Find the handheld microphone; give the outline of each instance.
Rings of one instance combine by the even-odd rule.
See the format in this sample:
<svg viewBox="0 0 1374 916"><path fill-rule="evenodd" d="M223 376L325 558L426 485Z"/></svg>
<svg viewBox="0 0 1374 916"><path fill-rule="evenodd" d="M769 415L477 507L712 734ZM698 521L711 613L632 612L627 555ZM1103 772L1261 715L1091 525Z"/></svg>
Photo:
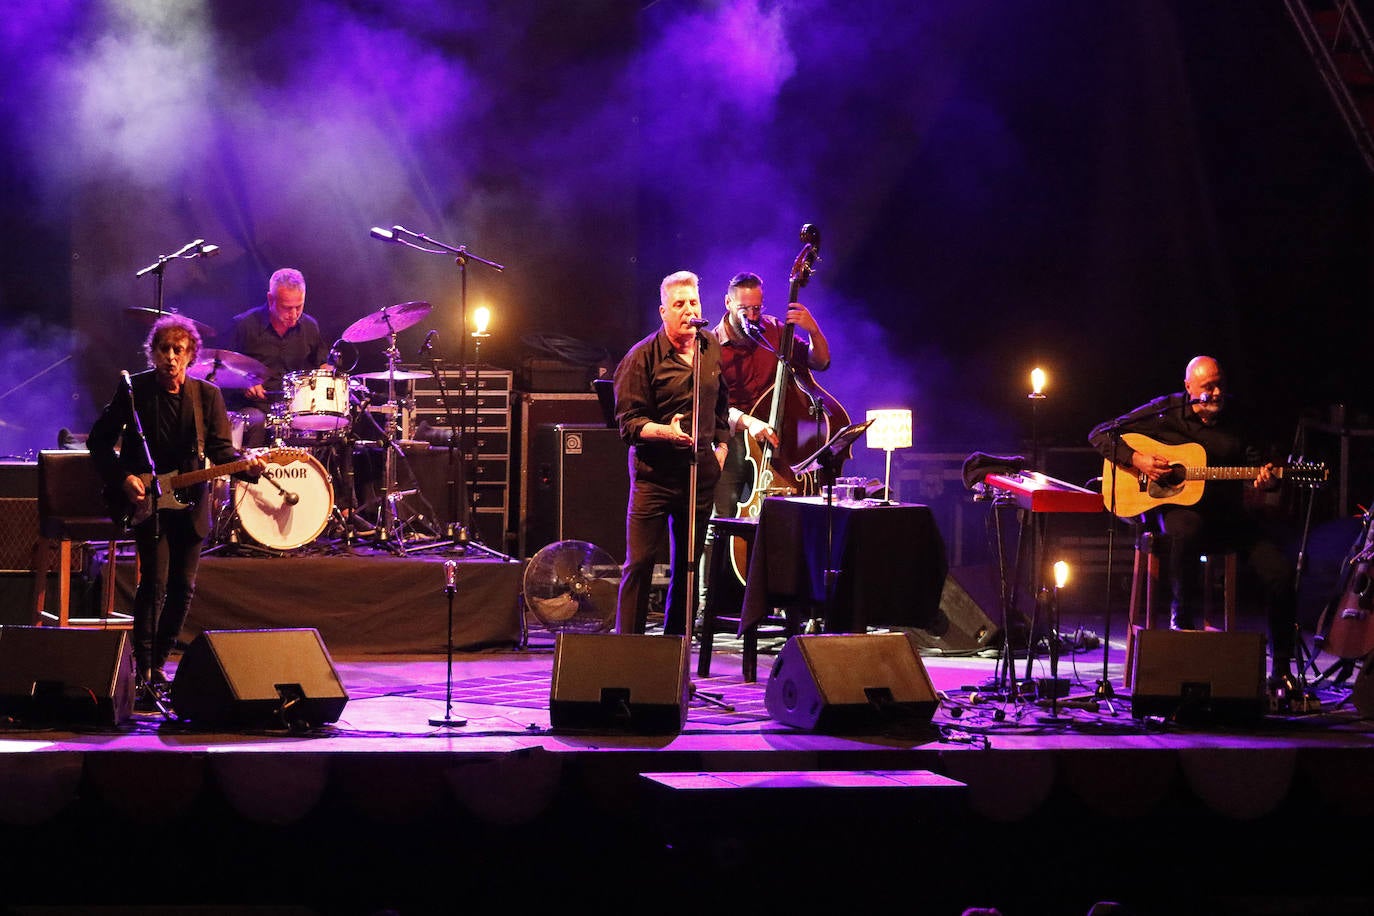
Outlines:
<svg viewBox="0 0 1374 916"><path fill-rule="evenodd" d="M400 242L391 230L373 226L370 230L370 235L374 238L388 242Z"/></svg>
<svg viewBox="0 0 1374 916"><path fill-rule="evenodd" d="M445 591L451 595L456 589L456 571L457 565L455 560L446 560L444 565L445 571Z"/></svg>
<svg viewBox="0 0 1374 916"><path fill-rule="evenodd" d="M438 333L437 329L431 329L426 335L422 344L417 354L417 358L423 358L425 354L432 349L433 342Z"/></svg>
<svg viewBox="0 0 1374 916"><path fill-rule="evenodd" d="M690 326L698 329L707 327L709 325L709 321L703 318L693 318L688 320Z"/></svg>

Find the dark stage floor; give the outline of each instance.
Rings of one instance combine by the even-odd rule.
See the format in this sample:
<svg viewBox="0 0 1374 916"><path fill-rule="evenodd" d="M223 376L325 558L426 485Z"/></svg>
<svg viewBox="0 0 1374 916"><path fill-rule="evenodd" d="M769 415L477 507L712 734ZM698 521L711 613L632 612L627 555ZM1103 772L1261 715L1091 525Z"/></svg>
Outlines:
<svg viewBox="0 0 1374 916"><path fill-rule="evenodd" d="M743 682L739 640L718 636L711 678L696 679L683 728L665 735L552 730L549 722L554 635L534 627L525 645L455 653L450 681L445 652L377 653L326 644L347 695L337 720L293 732L267 724L206 729L153 712L117 726L10 727L0 734L0 853L9 912L56 912L35 906L112 907L274 905L321 913L420 913L559 905L692 913L744 906L775 912L898 907L914 913L959 914L966 905L999 906L1004 914L1085 913L1096 900L1121 900L1134 913L1364 913L1374 911L1363 837L1374 811L1372 726L1350 702L1350 685L1319 684L1311 711L1188 724L1134 716L1120 686L1123 640L1113 636L1104 668L1115 695L1089 703L1104 672L1101 644L1065 654L1057 669L1071 685L1063 706L987 691L999 670L999 653L918 656L939 704L929 718L876 718L858 733L836 734L781 724L765 708L766 683L783 641L765 638L758 683ZM1090 645L1103 622L1090 616L1064 620L1061 630ZM1030 681L1049 677L1049 658L1030 662ZM1018 652L1016 680L1025 678L1027 657ZM309 618L265 625L311 627Z"/></svg>

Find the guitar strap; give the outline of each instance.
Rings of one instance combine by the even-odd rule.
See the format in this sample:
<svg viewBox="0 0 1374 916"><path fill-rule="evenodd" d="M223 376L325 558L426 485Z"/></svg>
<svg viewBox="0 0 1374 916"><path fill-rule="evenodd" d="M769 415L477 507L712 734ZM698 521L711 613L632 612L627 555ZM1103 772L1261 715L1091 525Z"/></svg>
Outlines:
<svg viewBox="0 0 1374 916"><path fill-rule="evenodd" d="M196 459L199 466L203 468L207 466L204 450L204 423L201 397L204 389L198 381L188 380L188 394L192 395L190 398L196 435Z"/></svg>

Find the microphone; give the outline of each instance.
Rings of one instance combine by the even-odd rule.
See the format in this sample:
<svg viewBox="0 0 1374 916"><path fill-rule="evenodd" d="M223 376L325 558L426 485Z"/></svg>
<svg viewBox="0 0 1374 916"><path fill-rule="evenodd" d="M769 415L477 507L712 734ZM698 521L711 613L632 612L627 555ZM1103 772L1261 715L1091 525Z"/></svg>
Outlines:
<svg viewBox="0 0 1374 916"><path fill-rule="evenodd" d="M1219 393L1217 394L1205 393L1196 398L1190 399L1189 405L1200 404L1221 403L1224 399L1224 395Z"/></svg>
<svg viewBox="0 0 1374 916"><path fill-rule="evenodd" d="M192 253L191 257L212 257L218 254L220 250L219 246L212 244L205 244L203 240L199 240L195 252Z"/></svg>
<svg viewBox="0 0 1374 916"><path fill-rule="evenodd" d="M373 227L369 230L372 237L383 241L396 243L400 241L391 230L378 227Z"/></svg>
<svg viewBox="0 0 1374 916"><path fill-rule="evenodd" d="M121 370L121 377L127 389L131 392L132 390L132 384L130 375L127 370Z"/></svg>
<svg viewBox="0 0 1374 916"><path fill-rule="evenodd" d="M445 591L451 596L456 590L456 571L457 565L455 560L450 559L444 562L445 574Z"/></svg>
<svg viewBox="0 0 1374 916"><path fill-rule="evenodd" d="M709 321L703 318L693 318L688 320L690 326L698 329L707 327L709 325Z"/></svg>
<svg viewBox="0 0 1374 916"><path fill-rule="evenodd" d="M434 339L438 333L437 329L431 329L426 335L422 344L417 354L417 358L423 358L432 348Z"/></svg>
<svg viewBox="0 0 1374 916"><path fill-rule="evenodd" d="M745 331L748 336L757 339L762 339L762 330L759 323L746 318L745 321Z"/></svg>

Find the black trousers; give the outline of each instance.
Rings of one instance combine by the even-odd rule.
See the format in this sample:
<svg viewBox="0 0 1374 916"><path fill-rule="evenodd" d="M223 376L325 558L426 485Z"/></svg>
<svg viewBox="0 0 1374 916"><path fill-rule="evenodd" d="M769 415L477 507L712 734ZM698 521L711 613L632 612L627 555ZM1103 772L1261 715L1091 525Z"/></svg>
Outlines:
<svg viewBox="0 0 1374 916"><path fill-rule="evenodd" d="M139 563L140 576L133 603L133 637L135 660L140 677L163 666L174 647L191 605L204 538L194 528L194 510L159 510L155 524L152 519L134 529L134 537Z"/></svg>
<svg viewBox="0 0 1374 916"><path fill-rule="evenodd" d="M1201 556L1210 551L1235 551L1259 588L1267 616L1272 653L1276 661L1286 661L1292 658L1295 646L1296 598L1294 583L1295 563L1281 548L1277 539L1261 520L1241 511L1202 511L1194 507L1170 506L1160 511L1159 528L1168 538L1168 571L1176 619L1192 625L1201 611Z"/></svg>
<svg viewBox="0 0 1374 916"><path fill-rule="evenodd" d="M644 633L647 622L649 596L656 553L666 533L670 540L670 576L668 598L665 604L664 633L671 635L686 634L687 615L694 612L695 602L689 603L688 586L690 562L688 534L689 524L688 500L691 477L691 464L686 457L655 467L637 461L631 451L631 481L626 520L626 558L619 587L616 630L620 633ZM695 540L690 556L698 556L704 543L720 467L713 453L708 449L698 451L696 458L697 478Z"/></svg>

